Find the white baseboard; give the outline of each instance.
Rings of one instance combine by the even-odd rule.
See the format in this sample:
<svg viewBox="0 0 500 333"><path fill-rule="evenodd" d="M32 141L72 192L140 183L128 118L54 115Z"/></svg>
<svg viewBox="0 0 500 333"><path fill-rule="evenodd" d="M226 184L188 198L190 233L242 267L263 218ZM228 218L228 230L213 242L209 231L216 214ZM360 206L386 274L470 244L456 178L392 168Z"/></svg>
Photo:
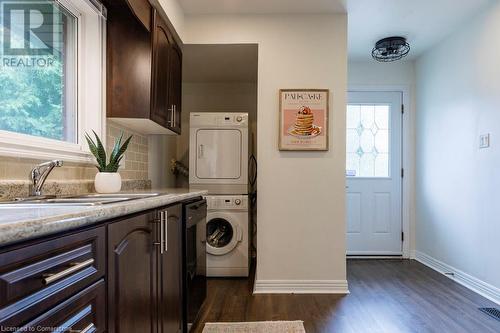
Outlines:
<svg viewBox="0 0 500 333"><path fill-rule="evenodd" d="M414 259L442 274L469 289L494 302L500 305L500 289L493 286L481 280L455 268L432 257L424 253L417 251L415 251ZM446 273L453 273L453 275L445 274Z"/></svg>
<svg viewBox="0 0 500 333"><path fill-rule="evenodd" d="M254 287L254 294L347 294L349 293L347 280L256 280Z"/></svg>

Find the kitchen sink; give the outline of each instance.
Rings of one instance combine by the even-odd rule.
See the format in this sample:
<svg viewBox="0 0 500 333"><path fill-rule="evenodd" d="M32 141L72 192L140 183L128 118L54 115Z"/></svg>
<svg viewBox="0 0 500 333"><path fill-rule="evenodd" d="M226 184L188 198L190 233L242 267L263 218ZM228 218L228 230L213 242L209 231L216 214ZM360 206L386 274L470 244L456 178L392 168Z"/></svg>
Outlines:
<svg viewBox="0 0 500 333"><path fill-rule="evenodd" d="M66 206L96 206L110 204L120 202L153 197L160 195L160 193L118 193L114 194L88 194L76 196L59 197L25 198L21 198L11 201L0 202L0 208L5 207L37 207L41 208L43 207Z"/></svg>

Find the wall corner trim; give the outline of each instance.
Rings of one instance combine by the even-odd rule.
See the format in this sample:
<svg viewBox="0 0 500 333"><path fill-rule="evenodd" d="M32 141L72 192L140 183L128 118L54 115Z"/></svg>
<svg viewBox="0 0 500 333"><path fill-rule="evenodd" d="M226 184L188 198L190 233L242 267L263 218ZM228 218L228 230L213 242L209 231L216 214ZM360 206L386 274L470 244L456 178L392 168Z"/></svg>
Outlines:
<svg viewBox="0 0 500 333"><path fill-rule="evenodd" d="M454 281L490 300L500 305L500 289L464 272L457 269L426 254L419 251L415 251L415 260L444 275ZM446 273L453 273L453 275L445 274Z"/></svg>
<svg viewBox="0 0 500 333"><path fill-rule="evenodd" d="M254 287L254 294L349 294L348 285L347 280L256 280Z"/></svg>

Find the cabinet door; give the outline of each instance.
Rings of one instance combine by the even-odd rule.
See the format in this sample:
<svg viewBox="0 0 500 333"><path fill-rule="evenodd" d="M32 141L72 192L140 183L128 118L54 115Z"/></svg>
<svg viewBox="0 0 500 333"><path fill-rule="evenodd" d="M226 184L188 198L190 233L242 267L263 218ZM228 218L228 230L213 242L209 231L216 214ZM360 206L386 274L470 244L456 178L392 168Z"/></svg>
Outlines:
<svg viewBox="0 0 500 333"><path fill-rule="evenodd" d="M2 327L17 327L40 315L61 302L104 276L106 263L105 256L105 227L101 227L75 233L66 236L56 237L41 241L35 241L31 244L13 250L0 253L0 332Z"/></svg>
<svg viewBox="0 0 500 333"><path fill-rule="evenodd" d="M170 77L169 84L169 105L173 106L174 111L171 126L171 130L179 134L181 133L181 101L182 97L181 93L182 87L182 51L174 41L170 49L169 62Z"/></svg>
<svg viewBox="0 0 500 333"><path fill-rule="evenodd" d="M17 332L76 332L101 333L106 331L105 320L106 305L105 304L105 280L101 280L60 304L49 310L35 319L19 328Z"/></svg>
<svg viewBox="0 0 500 333"><path fill-rule="evenodd" d="M156 310L157 280L157 251L154 242L154 214L143 214L110 224L108 228L108 320L109 332L119 333L156 332L157 322Z"/></svg>
<svg viewBox="0 0 500 333"><path fill-rule="evenodd" d="M181 251L182 237L181 231L182 225L182 210L181 205L177 205L168 208L166 212L167 220L166 251L159 255L160 271L160 292L159 296L160 330L161 333L173 333L181 332L182 328L182 282L181 277L182 249Z"/></svg>
<svg viewBox="0 0 500 333"><path fill-rule="evenodd" d="M153 97L151 113L151 119L162 126L169 128L172 128L173 114L173 107L169 103L168 88L169 90L169 57L172 41L166 24L156 10L154 15L153 38Z"/></svg>

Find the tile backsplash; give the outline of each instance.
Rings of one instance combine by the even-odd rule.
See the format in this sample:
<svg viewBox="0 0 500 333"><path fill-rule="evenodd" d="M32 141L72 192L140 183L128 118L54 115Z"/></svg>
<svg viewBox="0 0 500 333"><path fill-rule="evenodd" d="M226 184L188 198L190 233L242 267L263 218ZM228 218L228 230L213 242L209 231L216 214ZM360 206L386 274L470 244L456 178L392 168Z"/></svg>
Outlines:
<svg viewBox="0 0 500 333"><path fill-rule="evenodd" d="M133 137L122 161L122 165L119 171L123 179L136 179L143 180L148 179L148 138L116 124L111 121L108 121L107 128L107 151L111 152L115 141L123 131L123 141L131 135L133 135Z"/></svg>
<svg viewBox="0 0 500 333"><path fill-rule="evenodd" d="M114 139L118 137L123 130L125 138L132 134L133 138L125 155L124 161L119 171L123 179L128 180L148 180L148 137L135 133L108 120L107 129L107 151L110 151L114 143ZM5 180L28 181L29 173L33 166L46 160L29 159L14 157L8 157L0 156L0 181ZM97 171L95 167L89 164L65 163L64 167L54 169L47 182L54 181L62 181L93 180Z"/></svg>

